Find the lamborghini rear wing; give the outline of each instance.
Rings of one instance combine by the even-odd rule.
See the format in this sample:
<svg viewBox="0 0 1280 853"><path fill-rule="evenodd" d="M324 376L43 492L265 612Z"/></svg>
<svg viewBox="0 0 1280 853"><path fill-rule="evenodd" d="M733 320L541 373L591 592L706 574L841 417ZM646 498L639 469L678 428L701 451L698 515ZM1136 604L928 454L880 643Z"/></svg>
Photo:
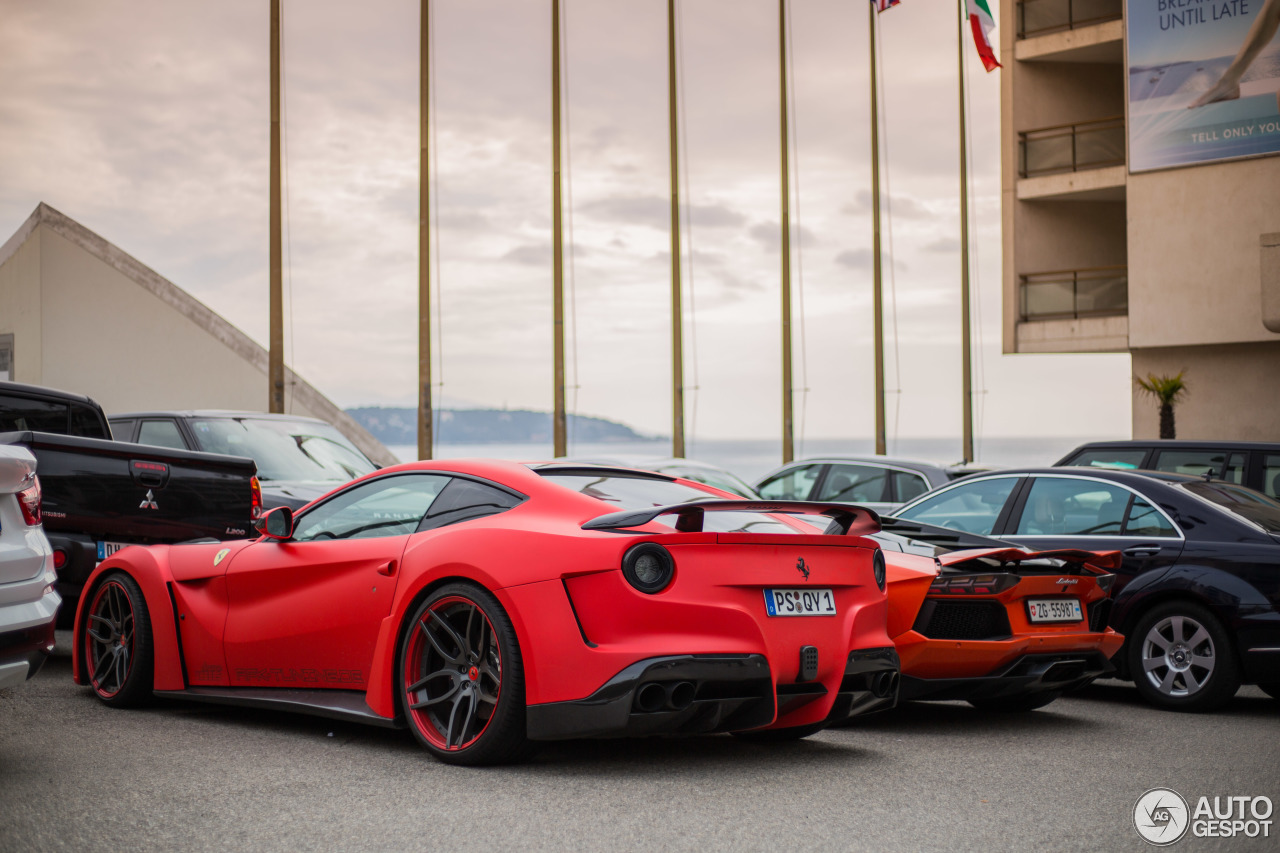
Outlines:
<svg viewBox="0 0 1280 853"><path fill-rule="evenodd" d="M706 511L737 511L813 515L823 515L832 519L824 534L860 536L873 534L881 530L880 516L875 512L862 506L804 501L781 501L735 500L709 498L676 504L616 512L597 517L583 524L583 530L614 530L637 527L651 522L663 515L677 515L675 529L680 532L701 532Z"/></svg>

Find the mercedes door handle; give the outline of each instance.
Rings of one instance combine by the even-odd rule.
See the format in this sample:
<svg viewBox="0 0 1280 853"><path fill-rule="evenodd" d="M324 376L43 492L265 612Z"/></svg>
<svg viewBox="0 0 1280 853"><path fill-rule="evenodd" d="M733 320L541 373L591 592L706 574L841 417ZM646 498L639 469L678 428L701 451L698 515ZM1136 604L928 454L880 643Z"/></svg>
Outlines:
<svg viewBox="0 0 1280 853"><path fill-rule="evenodd" d="M1124 549L1123 554L1132 557L1155 557L1160 551L1159 546L1145 545L1139 545Z"/></svg>
<svg viewBox="0 0 1280 853"><path fill-rule="evenodd" d="M391 560L383 566L377 569L377 572L382 575L390 577L394 575L397 567L397 563L395 560Z"/></svg>

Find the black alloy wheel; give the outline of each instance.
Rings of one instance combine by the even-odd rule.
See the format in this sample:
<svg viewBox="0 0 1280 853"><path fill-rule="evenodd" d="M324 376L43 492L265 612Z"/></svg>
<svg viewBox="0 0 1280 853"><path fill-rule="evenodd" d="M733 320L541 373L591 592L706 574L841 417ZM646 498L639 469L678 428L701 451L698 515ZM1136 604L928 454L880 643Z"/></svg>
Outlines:
<svg viewBox="0 0 1280 853"><path fill-rule="evenodd" d="M1239 670L1230 638L1220 622L1208 609L1190 601L1172 601L1152 608L1139 619L1126 641L1129 671L1141 696L1151 704L1171 710L1208 711L1221 707L1235 695L1240 683Z"/></svg>
<svg viewBox="0 0 1280 853"><path fill-rule="evenodd" d="M145 704L152 698L154 662L151 626L142 591L131 577L116 571L104 578L95 590L86 614L83 654L90 684L100 701L116 707L130 707Z"/></svg>
<svg viewBox="0 0 1280 853"><path fill-rule="evenodd" d="M451 583L435 591L419 606L403 632L400 650L398 696L406 719L420 743L441 760L451 764L475 766L510 762L525 757L531 749L526 737L524 677L520 652L513 626L498 601L484 589L468 583Z"/></svg>

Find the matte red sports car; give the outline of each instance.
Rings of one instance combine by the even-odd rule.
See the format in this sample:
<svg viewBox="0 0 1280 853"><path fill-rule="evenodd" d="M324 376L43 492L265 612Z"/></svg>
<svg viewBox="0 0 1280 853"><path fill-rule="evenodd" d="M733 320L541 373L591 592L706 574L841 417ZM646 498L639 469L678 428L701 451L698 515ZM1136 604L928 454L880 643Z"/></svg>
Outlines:
<svg viewBox="0 0 1280 853"><path fill-rule="evenodd" d="M1036 709L1114 669L1109 662L1123 644L1123 636L1106 626L1111 603L1109 592L1120 558L1118 553L1071 550L1029 552L1005 542L895 519L885 519L884 531L876 537L885 548L890 604L889 629L901 661L901 699L962 699L983 710L1022 711Z"/></svg>
<svg viewBox="0 0 1280 853"><path fill-rule="evenodd" d="M871 534L880 528L874 512L846 505L722 500L701 485L653 473L579 465L529 465L491 460L447 460L396 465L355 481L298 511L276 508L265 519L259 540L126 548L103 562L92 574L76 618L74 676L110 705L132 705L154 695L291 710L410 729L428 750L451 764L483 764L517 759L536 741L566 738L726 731L767 739L800 738L857 714L894 705L899 661L886 632L887 605L883 558ZM824 514L831 519L823 534L783 513Z"/></svg>

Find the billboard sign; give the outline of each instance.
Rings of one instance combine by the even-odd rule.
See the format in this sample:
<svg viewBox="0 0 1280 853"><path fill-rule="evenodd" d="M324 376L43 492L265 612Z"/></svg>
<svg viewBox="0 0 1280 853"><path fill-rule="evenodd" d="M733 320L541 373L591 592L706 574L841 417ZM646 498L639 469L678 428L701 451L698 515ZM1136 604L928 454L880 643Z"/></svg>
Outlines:
<svg viewBox="0 0 1280 853"><path fill-rule="evenodd" d="M1280 38L1276 38L1280 19L1280 0L1126 0L1128 73L1129 165L1134 172L1280 152Z"/></svg>

